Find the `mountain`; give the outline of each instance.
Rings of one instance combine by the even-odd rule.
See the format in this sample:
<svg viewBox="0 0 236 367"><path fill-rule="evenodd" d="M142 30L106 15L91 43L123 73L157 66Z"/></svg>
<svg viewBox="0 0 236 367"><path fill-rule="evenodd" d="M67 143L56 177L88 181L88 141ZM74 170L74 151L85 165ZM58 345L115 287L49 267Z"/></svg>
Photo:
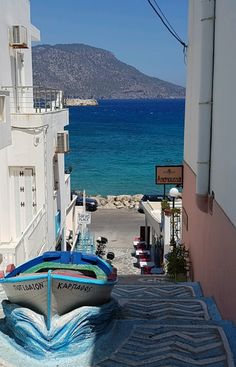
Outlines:
<svg viewBox="0 0 236 367"><path fill-rule="evenodd" d="M185 96L185 90L184 88L156 78L145 75L133 67L118 60L111 52L101 49L82 44L59 44L54 46L48 45L40 45L33 47L33 71L34 85L45 86L63 90L66 96L85 98L107 99L158 98L176 98Z"/></svg>

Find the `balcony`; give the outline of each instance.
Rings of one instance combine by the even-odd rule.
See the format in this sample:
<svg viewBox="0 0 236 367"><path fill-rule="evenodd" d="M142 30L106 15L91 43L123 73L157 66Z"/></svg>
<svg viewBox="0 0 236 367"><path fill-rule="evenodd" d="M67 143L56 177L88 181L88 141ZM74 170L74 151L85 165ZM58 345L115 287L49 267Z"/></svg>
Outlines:
<svg viewBox="0 0 236 367"><path fill-rule="evenodd" d="M63 103L63 95L62 91L50 88L37 87L29 86L16 87L10 86L2 86L1 90L9 92L10 98L10 114L38 114L56 111L60 110L64 108Z"/></svg>
<svg viewBox="0 0 236 367"><path fill-rule="evenodd" d="M10 145L12 141L11 136L10 112L9 101L9 93L0 89L0 149L6 148L6 147Z"/></svg>

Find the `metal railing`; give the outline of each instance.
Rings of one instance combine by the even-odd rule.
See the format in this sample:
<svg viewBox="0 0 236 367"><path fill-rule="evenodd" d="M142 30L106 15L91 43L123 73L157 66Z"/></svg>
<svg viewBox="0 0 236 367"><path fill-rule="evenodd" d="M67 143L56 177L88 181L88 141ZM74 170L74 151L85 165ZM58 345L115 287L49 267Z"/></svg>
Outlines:
<svg viewBox="0 0 236 367"><path fill-rule="evenodd" d="M10 93L10 113L30 113L28 114L36 113L42 113L55 111L64 108L63 101L63 95L62 91L50 88L46 88L34 86L23 86L19 87L9 86L2 86L1 89Z"/></svg>
<svg viewBox="0 0 236 367"><path fill-rule="evenodd" d="M17 241L13 243L5 244L4 248L0 245L0 251L2 259L2 263L0 264L0 268L4 271L8 263L12 263L17 266L25 261L30 258L37 256L40 252L45 243L46 227L46 217L45 208L43 207L36 215L28 225L24 231L21 236Z"/></svg>
<svg viewBox="0 0 236 367"><path fill-rule="evenodd" d="M15 253L16 265L30 258L37 256L41 248L44 244L45 240L45 219L46 221L45 214L45 208L43 207L36 215L29 224L25 230L22 234L16 246Z"/></svg>

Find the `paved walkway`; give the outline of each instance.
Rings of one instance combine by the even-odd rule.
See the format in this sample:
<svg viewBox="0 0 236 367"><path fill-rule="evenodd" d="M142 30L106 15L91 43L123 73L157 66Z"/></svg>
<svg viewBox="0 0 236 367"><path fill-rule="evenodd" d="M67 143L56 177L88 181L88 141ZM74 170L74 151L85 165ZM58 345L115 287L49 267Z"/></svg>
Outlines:
<svg viewBox="0 0 236 367"><path fill-rule="evenodd" d="M218 311L212 299L203 297L200 287L198 283L171 283L166 281L164 276L144 276L132 274L131 275L121 276L118 284L113 291L113 297L120 303L120 310L117 314L112 327L107 333L96 340L94 346L88 350L85 356L81 355L74 356L66 355L62 358L38 359L33 359L15 348L13 343L1 338L0 352L1 356L0 366L38 367L44 364L51 367L145 367L189 367L196 366L219 367L235 367L236 353L236 328L231 322L222 320ZM0 298L4 298L4 292L0 290Z"/></svg>
<svg viewBox="0 0 236 367"><path fill-rule="evenodd" d="M134 249L132 247L128 248L123 248L109 247L107 251L111 251L115 253L115 258L112 262L113 266L117 267L118 273L118 274L129 275L140 275L140 268L134 267L134 263L138 262L136 258L131 256L131 253Z"/></svg>
<svg viewBox="0 0 236 367"><path fill-rule="evenodd" d="M95 367L127 367L131 366L148 367L168 367L212 366L217 367L234 366L234 359L236 355L236 330L232 323L222 320L212 299L202 297L201 289L197 283L183 283L179 284L165 283L163 278L151 276L122 277L121 284L113 290L113 295L122 306L119 318L129 330L129 334L122 341L113 353L98 363Z"/></svg>

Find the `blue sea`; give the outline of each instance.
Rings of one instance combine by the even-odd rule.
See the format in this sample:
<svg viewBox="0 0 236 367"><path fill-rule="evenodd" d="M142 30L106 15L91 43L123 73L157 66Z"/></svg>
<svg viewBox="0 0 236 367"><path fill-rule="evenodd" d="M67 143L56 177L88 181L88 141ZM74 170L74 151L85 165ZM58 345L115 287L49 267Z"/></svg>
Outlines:
<svg viewBox="0 0 236 367"><path fill-rule="evenodd" d="M163 193L163 187L155 185L155 165L182 164L183 154L184 114L185 100L170 100L100 100L98 106L70 107L70 123L68 128L70 135L70 152L66 156L66 167L72 167L72 190L81 190L85 189L87 194L93 195L97 194L106 195L149 193Z"/></svg>

